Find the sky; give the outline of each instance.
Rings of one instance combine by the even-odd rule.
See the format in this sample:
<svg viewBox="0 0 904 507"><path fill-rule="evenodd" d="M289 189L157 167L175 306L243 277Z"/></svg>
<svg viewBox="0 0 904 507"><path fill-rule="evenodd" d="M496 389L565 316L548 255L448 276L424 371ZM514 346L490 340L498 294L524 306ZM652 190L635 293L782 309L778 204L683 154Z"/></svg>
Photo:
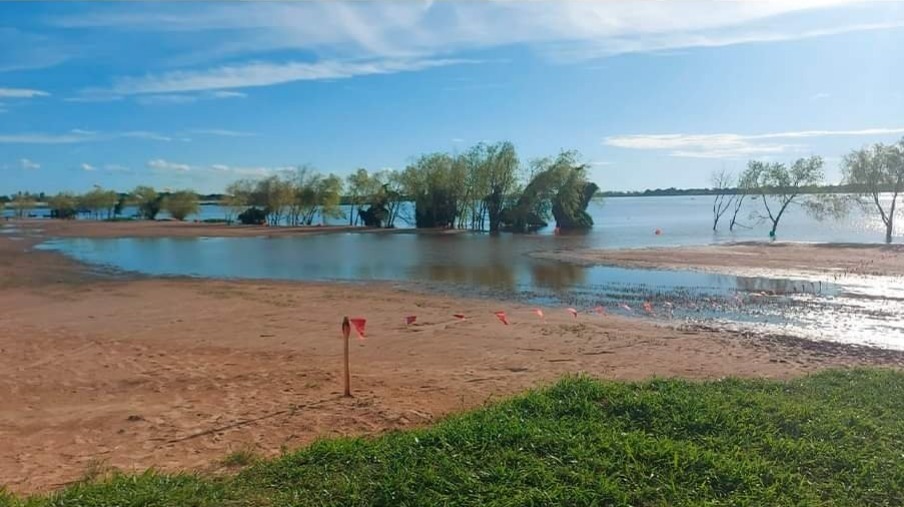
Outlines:
<svg viewBox="0 0 904 507"><path fill-rule="evenodd" d="M0 193L83 191L95 185L125 191L139 184L217 192L236 179L263 177L303 165L345 176L361 166L369 170L402 169L421 153L461 153L477 142L513 141L523 163L564 150L577 149L590 168L590 177L605 190L708 186L713 170L741 171L751 159L787 162L813 154L824 156L828 180L839 181L841 157L849 151L876 142L894 142L904 136L904 2L836 0L686 1L537 1L399 2L162 2L158 3L0 2Z"/></svg>

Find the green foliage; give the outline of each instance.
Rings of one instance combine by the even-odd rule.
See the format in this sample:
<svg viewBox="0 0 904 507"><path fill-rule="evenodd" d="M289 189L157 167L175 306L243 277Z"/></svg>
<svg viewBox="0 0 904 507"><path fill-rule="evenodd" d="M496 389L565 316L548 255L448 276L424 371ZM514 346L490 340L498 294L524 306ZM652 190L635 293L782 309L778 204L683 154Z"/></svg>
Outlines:
<svg viewBox="0 0 904 507"><path fill-rule="evenodd" d="M166 196L163 202L163 208L170 214L173 219L182 221L190 215L198 213L200 208L198 197L194 191L184 190L172 193Z"/></svg>
<svg viewBox="0 0 904 507"><path fill-rule="evenodd" d="M205 478L183 475L167 476L149 472L138 476L117 476L100 483L78 484L52 496L27 499L24 504L35 507L173 505L200 506L224 505L299 506L429 505L502 506L531 505L759 506L772 505L847 505L904 506L904 417L904 373L895 370L832 370L789 382L729 379L714 381L656 380L640 383L626 383L571 377L548 388L443 421L433 427L370 438L327 440L272 461L259 462L232 478Z"/></svg>
<svg viewBox="0 0 904 507"><path fill-rule="evenodd" d="M118 194L112 190L106 190L96 185L92 190L80 196L78 200L78 208L88 213L95 219L105 218L109 219L114 217L114 211L119 198Z"/></svg>
<svg viewBox="0 0 904 507"><path fill-rule="evenodd" d="M138 186L130 194L130 201L137 206L139 215L146 220L155 220L162 208L163 202L163 196L158 193L155 189L149 186Z"/></svg>
<svg viewBox="0 0 904 507"><path fill-rule="evenodd" d="M26 192L19 192L11 198L10 205L14 211L14 215L18 218L23 218L28 215L29 211L37 205L37 200L35 196Z"/></svg>
<svg viewBox="0 0 904 507"><path fill-rule="evenodd" d="M415 223L418 228L454 227L461 210L460 206L466 194L467 166L460 157L453 157L444 153L435 153L422 156L405 170L402 177L405 193L415 202Z"/></svg>
<svg viewBox="0 0 904 507"><path fill-rule="evenodd" d="M52 218L63 219L75 219L78 209L78 198L74 193L68 192L61 192L48 199L48 206L50 210Z"/></svg>

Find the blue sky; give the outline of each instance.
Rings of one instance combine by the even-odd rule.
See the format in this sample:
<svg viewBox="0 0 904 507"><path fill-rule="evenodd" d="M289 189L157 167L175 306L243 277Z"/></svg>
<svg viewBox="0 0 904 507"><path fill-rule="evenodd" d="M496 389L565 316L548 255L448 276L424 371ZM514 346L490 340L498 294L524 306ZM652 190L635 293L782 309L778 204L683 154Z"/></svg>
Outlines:
<svg viewBox="0 0 904 507"><path fill-rule="evenodd" d="M260 177L304 164L345 175L357 168L402 168L418 153L462 150L479 141L512 140L523 161L576 148L591 165L592 178L604 189L706 186L713 169L741 170L751 158L785 161L815 153L826 157L829 178L837 181L840 156L867 143L896 141L904 131L904 3L833 0L766 1L484 2L112 3L0 3L0 192L84 190L96 184L125 191L139 184L217 192L236 178Z"/></svg>

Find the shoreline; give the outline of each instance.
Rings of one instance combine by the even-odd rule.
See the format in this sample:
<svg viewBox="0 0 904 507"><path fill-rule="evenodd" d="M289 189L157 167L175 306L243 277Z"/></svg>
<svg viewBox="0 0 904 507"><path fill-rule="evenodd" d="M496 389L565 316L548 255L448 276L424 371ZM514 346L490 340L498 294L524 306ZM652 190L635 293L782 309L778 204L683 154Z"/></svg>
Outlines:
<svg viewBox="0 0 904 507"><path fill-rule="evenodd" d="M5 315L0 324L0 391L9 394L0 410L0 429L9 443L0 452L0 484L19 494L50 491L78 478L98 463L129 472L153 467L166 471L216 471L216 462L232 451L249 448L269 457L332 435L376 435L389 430L422 426L444 417L578 372L605 379L638 380L659 377L707 379L729 376L791 378L830 367L872 365L904 369L904 352L778 338L764 339L713 329L679 328L616 315L572 317L560 308L548 308L542 320L525 304L421 292L406 284L309 282L108 276L56 252L32 250L32 246L55 232L49 227L18 242L0 234L0 303ZM341 399L339 322L344 314L368 318L366 340L352 342L352 399ZM506 310L511 325L503 325L492 312ZM418 316L413 326L403 323L407 315Z"/></svg>

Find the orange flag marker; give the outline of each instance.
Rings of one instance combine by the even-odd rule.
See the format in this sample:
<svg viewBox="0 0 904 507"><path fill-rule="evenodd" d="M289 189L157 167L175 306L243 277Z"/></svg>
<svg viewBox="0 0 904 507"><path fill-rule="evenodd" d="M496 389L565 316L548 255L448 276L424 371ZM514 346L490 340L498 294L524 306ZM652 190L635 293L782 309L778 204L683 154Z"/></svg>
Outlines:
<svg viewBox="0 0 904 507"><path fill-rule="evenodd" d="M410 325L416 322L417 318L418 317L411 315L413 316L406 316L405 319L406 325Z"/></svg>
<svg viewBox="0 0 904 507"><path fill-rule="evenodd" d="M533 310L533 314L534 312L538 317L543 318L544 318L544 314L542 310L538 308Z"/></svg>
<svg viewBox="0 0 904 507"><path fill-rule="evenodd" d="M463 314L453 314L453 318L454 317L458 319L464 319L467 317Z"/></svg>
<svg viewBox="0 0 904 507"><path fill-rule="evenodd" d="M507 317L504 311L496 311L498 312L494 312L495 316L505 325L509 325L509 320L508 322Z"/></svg>

